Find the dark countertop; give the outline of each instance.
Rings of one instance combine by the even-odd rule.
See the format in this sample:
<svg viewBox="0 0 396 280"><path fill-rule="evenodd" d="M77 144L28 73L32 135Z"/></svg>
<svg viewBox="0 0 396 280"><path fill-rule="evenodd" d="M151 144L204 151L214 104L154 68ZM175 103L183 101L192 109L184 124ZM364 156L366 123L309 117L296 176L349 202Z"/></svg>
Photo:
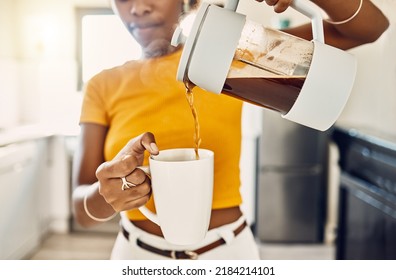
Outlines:
<svg viewBox="0 0 396 280"><path fill-rule="evenodd" d="M333 135L336 135L340 133L347 135L351 138L355 138L356 140L360 140L368 143L375 146L382 147L389 150L396 151L396 135L391 134L377 129L366 127L353 127L353 128L345 126L339 126L334 127L333 131Z"/></svg>

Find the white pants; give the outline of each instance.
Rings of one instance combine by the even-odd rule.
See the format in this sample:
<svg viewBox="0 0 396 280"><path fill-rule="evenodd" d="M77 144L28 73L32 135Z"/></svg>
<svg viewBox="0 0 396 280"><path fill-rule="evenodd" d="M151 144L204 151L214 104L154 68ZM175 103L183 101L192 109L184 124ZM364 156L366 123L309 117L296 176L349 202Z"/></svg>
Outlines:
<svg viewBox="0 0 396 280"><path fill-rule="evenodd" d="M243 216L235 222L216 228L209 230L204 240L193 246L184 246L174 245L166 242L164 238L148 233L134 226L125 215L125 213L121 213L121 224L129 234L129 241L125 238L122 232L119 232L111 254L111 259L116 260L124 260L128 259L141 260L168 259L170 258L143 249L136 244L136 240L138 239L145 243L162 250L192 250L200 248L217 240L222 238L227 242L198 256L198 259L207 260L259 260L259 251L253 235L249 227L245 227L235 238L233 231L241 225L246 220Z"/></svg>

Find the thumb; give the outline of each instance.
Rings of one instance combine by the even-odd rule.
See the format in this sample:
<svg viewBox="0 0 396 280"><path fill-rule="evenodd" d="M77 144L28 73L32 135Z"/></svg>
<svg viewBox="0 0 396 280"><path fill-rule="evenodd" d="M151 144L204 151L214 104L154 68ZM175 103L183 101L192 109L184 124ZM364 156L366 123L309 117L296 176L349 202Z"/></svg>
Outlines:
<svg viewBox="0 0 396 280"><path fill-rule="evenodd" d="M150 132L145 132L136 138L136 142L132 145L132 150L137 153L142 153L146 150L151 154L158 155L159 151L158 147L157 147L154 135Z"/></svg>
<svg viewBox="0 0 396 280"><path fill-rule="evenodd" d="M156 155L160 152L159 151L158 147L157 147L154 135L150 132L146 132L130 140L122 149L116 156L115 158L118 159L125 157L127 155L133 155L139 157L139 156L144 154L145 150L146 150L151 154Z"/></svg>

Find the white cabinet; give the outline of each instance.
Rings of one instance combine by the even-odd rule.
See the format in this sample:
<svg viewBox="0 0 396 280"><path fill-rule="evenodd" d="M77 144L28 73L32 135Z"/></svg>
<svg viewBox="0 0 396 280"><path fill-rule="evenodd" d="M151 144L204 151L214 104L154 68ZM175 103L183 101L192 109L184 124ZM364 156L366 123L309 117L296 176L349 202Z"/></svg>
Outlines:
<svg viewBox="0 0 396 280"><path fill-rule="evenodd" d="M47 234L52 232L65 233L69 232L71 215L70 206L70 166L64 136L55 134L41 126L25 126L0 132L0 259L23 259L28 258L40 244Z"/></svg>
<svg viewBox="0 0 396 280"><path fill-rule="evenodd" d="M0 147L0 259L20 259L24 257L38 246L40 241L40 217L38 211L39 191L38 178L42 164L39 162L43 155L39 155L40 151L40 141L30 141L22 143L14 144L3 147Z"/></svg>

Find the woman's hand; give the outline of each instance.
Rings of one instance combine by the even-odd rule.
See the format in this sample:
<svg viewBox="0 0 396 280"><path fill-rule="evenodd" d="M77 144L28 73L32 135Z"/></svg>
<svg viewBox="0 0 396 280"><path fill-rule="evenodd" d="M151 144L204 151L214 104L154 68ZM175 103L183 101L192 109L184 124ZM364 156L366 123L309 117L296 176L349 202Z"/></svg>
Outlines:
<svg viewBox="0 0 396 280"><path fill-rule="evenodd" d="M273 6L275 12L278 13L284 12L291 4L292 2L292 0L255 0L258 2L263 2L265 1L269 6Z"/></svg>
<svg viewBox="0 0 396 280"><path fill-rule="evenodd" d="M151 132L146 132L130 140L112 161L105 162L98 167L96 173L99 183L99 192L103 197L117 212L137 208L147 203L151 194L151 183L149 178L138 166L143 165L144 153L146 150L151 154L155 155L159 153L154 136ZM125 177L126 181L135 186L122 190L122 178Z"/></svg>

